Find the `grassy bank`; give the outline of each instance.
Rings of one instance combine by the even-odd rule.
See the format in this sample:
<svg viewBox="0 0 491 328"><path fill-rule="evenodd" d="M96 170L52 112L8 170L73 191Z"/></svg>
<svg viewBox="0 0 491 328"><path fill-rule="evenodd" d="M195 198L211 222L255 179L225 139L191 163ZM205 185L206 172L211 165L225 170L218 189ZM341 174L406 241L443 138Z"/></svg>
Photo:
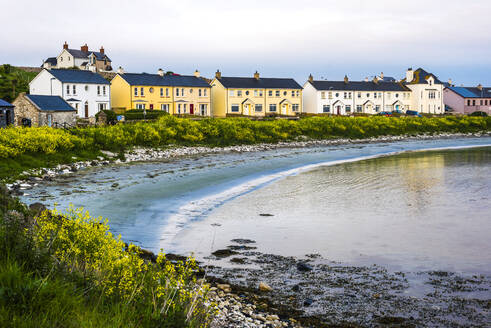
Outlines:
<svg viewBox="0 0 491 328"><path fill-rule="evenodd" d="M35 218L36 210L30 210L7 194L4 187L0 186L0 327L207 327L214 309L205 305L207 288L197 283L194 273L197 268L193 260L174 265L167 261L163 255L159 255L155 264L144 261L140 255L140 250L132 245L126 247L122 241L109 233L107 224L79 210L70 210L64 213L46 211Z"/></svg>
<svg viewBox="0 0 491 328"><path fill-rule="evenodd" d="M172 144L191 146L201 145L210 146L224 146L244 144L271 143L296 140L300 138L317 139L349 138L356 139L394 135L416 135L426 133L459 133L486 132L491 130L491 117L440 117L436 118L388 117L373 116L369 117L308 117L297 121L289 120L256 121L240 118L193 120L164 116L153 122L123 124L112 126L81 128L68 131L48 128L10 128L0 130L0 178L17 174L26 168L46 166L53 163L67 163L73 161L72 157L83 158L95 158L101 149L122 152L135 146L154 147L164 147Z"/></svg>

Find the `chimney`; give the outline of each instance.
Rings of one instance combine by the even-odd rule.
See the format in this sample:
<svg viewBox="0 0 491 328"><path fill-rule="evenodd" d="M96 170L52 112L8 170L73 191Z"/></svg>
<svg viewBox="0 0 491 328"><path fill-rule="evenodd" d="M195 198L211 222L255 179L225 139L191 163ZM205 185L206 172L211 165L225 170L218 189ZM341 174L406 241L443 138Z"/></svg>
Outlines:
<svg viewBox="0 0 491 328"><path fill-rule="evenodd" d="M382 71L380 75L381 80L385 79L384 78L384 74Z"/></svg>
<svg viewBox="0 0 491 328"><path fill-rule="evenodd" d="M260 75L257 70L254 74L254 79L259 80L260 76Z"/></svg>
<svg viewBox="0 0 491 328"><path fill-rule="evenodd" d="M311 73L308 78L309 83L310 82L313 82L314 80L313 76L312 75Z"/></svg>
<svg viewBox="0 0 491 328"><path fill-rule="evenodd" d="M215 74L216 79L221 79L221 73L218 69Z"/></svg>
<svg viewBox="0 0 491 328"><path fill-rule="evenodd" d="M63 45L63 49L67 50L68 48L68 44L65 40L65 43Z"/></svg>
<svg viewBox="0 0 491 328"><path fill-rule="evenodd" d="M119 67L117 71L118 74L124 74L125 73L123 68L120 66Z"/></svg>
<svg viewBox="0 0 491 328"><path fill-rule="evenodd" d="M158 72L158 76L159 74L162 78L164 76L164 72L163 69L159 68L157 74Z"/></svg>
<svg viewBox="0 0 491 328"><path fill-rule="evenodd" d="M195 70L194 75L195 77L200 78L200 72L197 70Z"/></svg>
<svg viewBox="0 0 491 328"><path fill-rule="evenodd" d="M104 50L103 46L101 46L100 51L101 54L104 54Z"/></svg>
<svg viewBox="0 0 491 328"><path fill-rule="evenodd" d="M374 77L373 79L373 83L376 84L378 84L379 81L377 77Z"/></svg>
<svg viewBox="0 0 491 328"><path fill-rule="evenodd" d="M482 91L483 88L481 84L480 83L477 87L478 90L481 91Z"/></svg>
<svg viewBox="0 0 491 328"><path fill-rule="evenodd" d="M451 78L449 78L448 81L449 86L453 86L453 82Z"/></svg>
<svg viewBox="0 0 491 328"><path fill-rule="evenodd" d="M365 80L363 81L368 82L369 81L368 77L365 77Z"/></svg>
<svg viewBox="0 0 491 328"><path fill-rule="evenodd" d="M88 52L88 47L86 43L85 45L81 46L81 51L84 52Z"/></svg>
<svg viewBox="0 0 491 328"><path fill-rule="evenodd" d="M347 84L348 84L349 80L346 74L344 78L344 83Z"/></svg>
<svg viewBox="0 0 491 328"><path fill-rule="evenodd" d="M408 68L407 72L406 73L406 82L408 82L408 83L413 81L414 77L414 70L413 72L412 68Z"/></svg>

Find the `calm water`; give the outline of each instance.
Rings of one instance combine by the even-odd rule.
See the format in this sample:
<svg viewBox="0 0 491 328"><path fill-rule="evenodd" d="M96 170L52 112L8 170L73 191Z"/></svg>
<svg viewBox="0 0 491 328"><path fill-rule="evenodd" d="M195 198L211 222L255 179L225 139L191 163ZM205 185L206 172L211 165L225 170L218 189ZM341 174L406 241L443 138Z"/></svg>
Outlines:
<svg viewBox="0 0 491 328"><path fill-rule="evenodd" d="M22 199L27 202L59 203L58 207L65 208L69 203L89 209L92 214L107 217L113 231L128 240L154 251L164 247L166 251L185 253L194 252L199 257L207 257L212 249L227 247L231 238L247 238L256 240L260 251L299 256L316 252L331 260L360 264L376 263L407 270L440 269L475 272L491 272L491 138L478 138L370 144L296 149L283 149L259 153L209 155L172 162L149 163L93 169L37 187ZM404 153L400 152L449 147L458 149ZM267 213L275 216L263 217L260 213Z"/></svg>

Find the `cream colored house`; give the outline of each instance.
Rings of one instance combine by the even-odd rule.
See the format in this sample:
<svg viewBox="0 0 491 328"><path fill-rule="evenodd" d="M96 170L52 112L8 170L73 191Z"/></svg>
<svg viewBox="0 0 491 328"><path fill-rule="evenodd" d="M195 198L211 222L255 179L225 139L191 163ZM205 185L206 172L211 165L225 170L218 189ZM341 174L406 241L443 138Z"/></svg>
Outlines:
<svg viewBox="0 0 491 328"><path fill-rule="evenodd" d="M89 50L87 44L80 47L80 50L76 49L70 49L66 41L63 46L63 49L57 57L50 57L44 61L42 67L47 69L56 68L71 68L75 67L84 70L89 70L94 72L105 71L112 71L111 60L107 55L103 47L101 47L99 51L95 51Z"/></svg>
<svg viewBox="0 0 491 328"><path fill-rule="evenodd" d="M218 70L215 77L211 83L213 117L224 117L228 115L261 116L276 114L280 115L291 116L302 113L303 109L302 96L302 88L294 79L288 78L262 78L257 71L253 77L222 77Z"/></svg>
<svg viewBox="0 0 491 328"><path fill-rule="evenodd" d="M421 113L440 114L444 114L444 105L443 94L444 84L434 75L420 68L415 71L409 68L406 73L406 78L401 81L411 90L412 98L411 96L412 104L411 109Z"/></svg>

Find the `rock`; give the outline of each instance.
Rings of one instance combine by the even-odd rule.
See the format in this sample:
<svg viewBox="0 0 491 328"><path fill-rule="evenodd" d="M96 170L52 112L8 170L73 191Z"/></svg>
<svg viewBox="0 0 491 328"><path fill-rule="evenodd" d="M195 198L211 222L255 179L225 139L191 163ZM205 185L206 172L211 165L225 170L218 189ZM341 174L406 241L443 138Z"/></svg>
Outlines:
<svg viewBox="0 0 491 328"><path fill-rule="evenodd" d="M292 291L297 292L301 291L300 290L300 286L297 284L292 287Z"/></svg>
<svg viewBox="0 0 491 328"><path fill-rule="evenodd" d="M297 269L302 272L306 272L311 271L314 269L311 266L304 262L300 262L298 263L297 264Z"/></svg>
<svg viewBox="0 0 491 328"><path fill-rule="evenodd" d="M33 212L35 216L38 216L48 209L46 207L44 204L37 202L30 205L29 204L29 209Z"/></svg>
<svg viewBox="0 0 491 328"><path fill-rule="evenodd" d="M119 183L114 183L110 186L113 188L115 188L119 186Z"/></svg>
<svg viewBox="0 0 491 328"><path fill-rule="evenodd" d="M275 215L267 213L266 213L262 213L258 215L265 217L271 217Z"/></svg>
<svg viewBox="0 0 491 328"><path fill-rule="evenodd" d="M243 245L243 244L247 244L256 243L256 241L248 239L232 239L231 242L232 242Z"/></svg>
<svg viewBox="0 0 491 328"><path fill-rule="evenodd" d="M304 306L308 307L312 305L314 301L312 299L308 298L307 297L304 301Z"/></svg>
<svg viewBox="0 0 491 328"><path fill-rule="evenodd" d="M109 157L114 157L117 155L114 153L109 151L101 150L100 152L105 155Z"/></svg>
<svg viewBox="0 0 491 328"><path fill-rule="evenodd" d="M230 261L230 262L238 264L246 264L246 258L240 258L236 257L238 258L232 258Z"/></svg>
<svg viewBox="0 0 491 328"><path fill-rule="evenodd" d="M271 287L267 284L263 282L260 282L259 285L259 290L265 292L270 292L274 289Z"/></svg>
<svg viewBox="0 0 491 328"><path fill-rule="evenodd" d="M228 256L239 254L239 253L229 249L224 249L220 250L217 250L211 254L217 257L221 258L230 257Z"/></svg>

